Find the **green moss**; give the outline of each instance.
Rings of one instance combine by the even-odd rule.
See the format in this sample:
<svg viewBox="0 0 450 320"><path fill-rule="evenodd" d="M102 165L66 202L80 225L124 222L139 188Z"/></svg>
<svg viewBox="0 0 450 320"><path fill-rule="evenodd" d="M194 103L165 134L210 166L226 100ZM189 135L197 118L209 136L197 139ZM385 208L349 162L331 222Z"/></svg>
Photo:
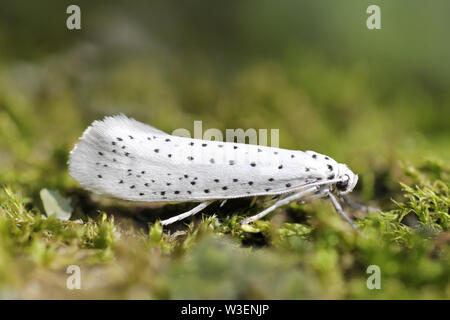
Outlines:
<svg viewBox="0 0 450 320"><path fill-rule="evenodd" d="M356 221L367 237L358 236L324 204L308 207L293 205L294 211L309 215L315 214L302 223L294 222L258 221L249 231L239 225L242 215L226 217L209 216L177 231L166 232L159 223L150 224L148 234L132 228L125 229L105 213L100 213L96 218L64 222L52 217L46 218L36 209L30 210L30 200L6 187L1 193L0 222L0 283L23 297L33 296L27 291L27 281L43 282L42 295L47 297L45 282L49 274L58 274L62 279L56 288L65 296L71 296L64 287L63 269L71 264L81 265L84 272L97 272L107 283L106 287L97 284L85 297L96 295L119 298L141 296L156 298L187 298L194 299L217 298L424 298L448 298L449 261L448 226L448 169L440 163L428 162L418 170L410 166L405 169L406 175L413 178L412 187L402 184L404 194L402 200L395 201L395 208L386 212L372 213ZM366 286L368 265L380 266L382 274L382 290L369 291ZM148 275L159 280L148 281Z"/></svg>

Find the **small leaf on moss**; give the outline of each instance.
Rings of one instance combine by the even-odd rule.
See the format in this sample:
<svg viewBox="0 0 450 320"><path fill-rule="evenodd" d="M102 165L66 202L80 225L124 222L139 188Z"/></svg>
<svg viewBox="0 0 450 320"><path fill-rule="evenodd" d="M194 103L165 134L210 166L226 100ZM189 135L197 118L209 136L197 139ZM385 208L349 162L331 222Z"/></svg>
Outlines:
<svg viewBox="0 0 450 320"><path fill-rule="evenodd" d="M52 215L56 215L56 218L60 220L65 221L69 220L73 211L69 199L65 198L57 191L45 189L40 190L40 195L47 217L49 217Z"/></svg>

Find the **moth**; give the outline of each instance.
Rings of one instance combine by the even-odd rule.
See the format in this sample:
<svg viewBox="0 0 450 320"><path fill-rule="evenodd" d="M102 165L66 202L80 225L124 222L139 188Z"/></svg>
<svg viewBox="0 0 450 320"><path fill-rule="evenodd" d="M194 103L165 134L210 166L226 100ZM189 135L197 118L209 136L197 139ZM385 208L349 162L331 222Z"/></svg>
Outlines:
<svg viewBox="0 0 450 320"><path fill-rule="evenodd" d="M277 208L297 200L306 201L318 198L329 198L337 212L357 231L358 228L343 210L339 200L341 199L360 208L364 208L344 196L352 191L357 183L359 177L344 164L338 163L328 156L311 151L290 150L264 146L217 141L210 141L170 135L149 125L140 122L122 115L106 117L100 121L95 121L85 131L79 141L70 153L69 162L69 174L86 189L97 194L133 201L158 202L200 202L197 206L186 212L162 221L161 225L167 225L196 214L215 201L246 197L275 196L279 199L272 205L258 214L245 219L241 223L246 224L265 216Z"/></svg>

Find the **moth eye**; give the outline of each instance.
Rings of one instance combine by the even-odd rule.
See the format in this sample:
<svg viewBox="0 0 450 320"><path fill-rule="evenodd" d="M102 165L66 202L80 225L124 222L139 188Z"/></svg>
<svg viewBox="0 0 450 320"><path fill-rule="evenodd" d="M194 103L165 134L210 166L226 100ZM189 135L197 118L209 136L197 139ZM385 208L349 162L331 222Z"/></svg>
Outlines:
<svg viewBox="0 0 450 320"><path fill-rule="evenodd" d="M336 185L337 189L341 191L345 191L349 183L350 177L348 175L344 175L348 178L346 180L337 182Z"/></svg>

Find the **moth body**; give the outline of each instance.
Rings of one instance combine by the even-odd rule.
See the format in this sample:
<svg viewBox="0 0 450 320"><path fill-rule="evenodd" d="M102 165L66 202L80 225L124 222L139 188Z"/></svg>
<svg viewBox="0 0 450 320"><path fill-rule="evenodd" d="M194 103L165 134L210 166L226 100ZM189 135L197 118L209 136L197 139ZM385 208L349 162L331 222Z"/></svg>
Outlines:
<svg viewBox="0 0 450 320"><path fill-rule="evenodd" d="M332 193L342 195L352 191L359 178L344 164L338 163L328 156L311 151L301 151L238 143L202 140L170 135L153 127L122 115L107 117L101 121L94 121L92 125L86 129L81 138L70 153L69 162L69 174L86 189L97 194L133 201L158 202L163 201L189 201L204 202L254 196L303 194L313 197L324 197Z"/></svg>
<svg viewBox="0 0 450 320"><path fill-rule="evenodd" d="M152 202L159 201L196 201L270 195L287 193L312 183L334 181L339 177L340 170L346 169L330 157L311 151L300 151L237 143L204 140L173 136L120 114L114 117L107 117L102 121L96 121L85 132L82 137L70 154L69 173L85 188L95 193L128 200Z"/></svg>

